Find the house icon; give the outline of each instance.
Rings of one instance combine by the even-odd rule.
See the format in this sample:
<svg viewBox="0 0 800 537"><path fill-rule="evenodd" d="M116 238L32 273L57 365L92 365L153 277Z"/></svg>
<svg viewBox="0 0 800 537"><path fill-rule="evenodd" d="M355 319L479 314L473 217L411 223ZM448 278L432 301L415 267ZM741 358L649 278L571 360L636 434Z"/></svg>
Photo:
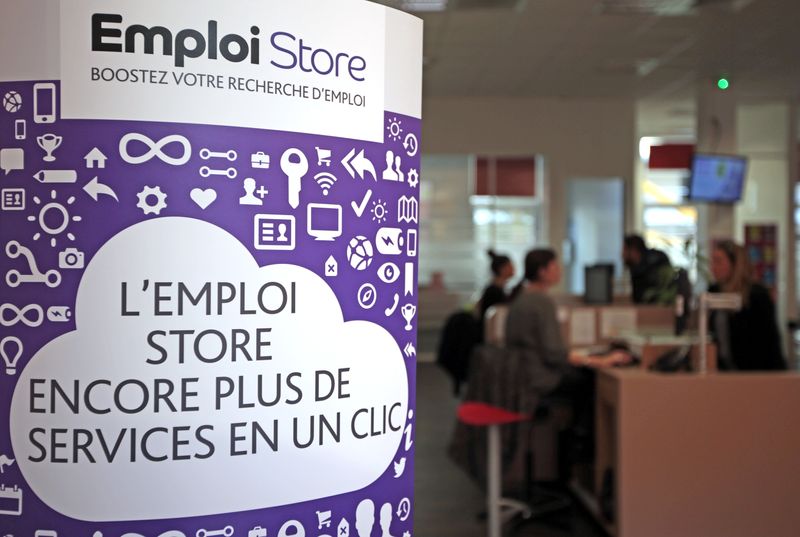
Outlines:
<svg viewBox="0 0 800 537"><path fill-rule="evenodd" d="M86 163L86 167L90 169L95 168L105 168L107 157L95 146L84 158Z"/></svg>

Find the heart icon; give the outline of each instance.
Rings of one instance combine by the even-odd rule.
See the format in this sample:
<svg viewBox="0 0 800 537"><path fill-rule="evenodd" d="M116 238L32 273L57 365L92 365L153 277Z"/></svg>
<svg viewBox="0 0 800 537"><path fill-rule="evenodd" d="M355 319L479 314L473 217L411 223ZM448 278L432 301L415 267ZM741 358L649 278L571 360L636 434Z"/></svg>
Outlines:
<svg viewBox="0 0 800 537"><path fill-rule="evenodd" d="M217 194L215 190L210 188L204 190L199 188L196 188L191 191L190 196L193 201L203 210L207 209L217 198Z"/></svg>

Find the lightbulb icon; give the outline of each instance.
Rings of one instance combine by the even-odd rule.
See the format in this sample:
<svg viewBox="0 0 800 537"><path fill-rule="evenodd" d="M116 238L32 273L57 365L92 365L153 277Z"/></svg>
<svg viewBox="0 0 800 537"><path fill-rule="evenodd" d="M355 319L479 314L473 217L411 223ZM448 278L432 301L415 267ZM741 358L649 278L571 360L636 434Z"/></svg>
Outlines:
<svg viewBox="0 0 800 537"><path fill-rule="evenodd" d="M3 338L0 342L0 355L6 367L5 371L7 375L15 375L17 371L17 364L23 352L24 348L20 339L13 336ZM14 352L11 352L12 347Z"/></svg>

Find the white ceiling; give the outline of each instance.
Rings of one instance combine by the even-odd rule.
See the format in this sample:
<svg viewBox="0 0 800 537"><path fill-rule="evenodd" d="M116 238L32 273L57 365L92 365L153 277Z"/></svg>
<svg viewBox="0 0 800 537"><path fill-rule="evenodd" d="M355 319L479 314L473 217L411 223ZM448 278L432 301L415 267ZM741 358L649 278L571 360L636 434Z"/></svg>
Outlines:
<svg viewBox="0 0 800 537"><path fill-rule="evenodd" d="M669 100L692 98L699 84L712 84L720 74L728 74L737 93L744 97L800 97L800 0L482 0L477 3L517 7L467 9L464 5L476 0L461 0L461 8L452 0L444 12L416 13L425 20L425 96L475 96L626 97L642 99ZM699 1L704 5L682 16L658 16L651 13L610 13L602 4L639 8L643 6L682 7ZM397 7L402 0L384 0L380 3Z"/></svg>

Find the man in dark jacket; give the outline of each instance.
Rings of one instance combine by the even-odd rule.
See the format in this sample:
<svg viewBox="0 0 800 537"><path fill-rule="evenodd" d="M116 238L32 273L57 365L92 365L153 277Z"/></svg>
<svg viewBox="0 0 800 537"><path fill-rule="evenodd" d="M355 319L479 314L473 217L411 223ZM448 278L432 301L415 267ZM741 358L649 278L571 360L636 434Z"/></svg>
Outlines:
<svg viewBox="0 0 800 537"><path fill-rule="evenodd" d="M623 260L630 272L633 292L632 297L633 302L637 304L658 302L658 298L654 294L664 286L664 272L671 267L670 261L666 254L659 250L648 248L643 238L638 235L627 235L624 239Z"/></svg>

